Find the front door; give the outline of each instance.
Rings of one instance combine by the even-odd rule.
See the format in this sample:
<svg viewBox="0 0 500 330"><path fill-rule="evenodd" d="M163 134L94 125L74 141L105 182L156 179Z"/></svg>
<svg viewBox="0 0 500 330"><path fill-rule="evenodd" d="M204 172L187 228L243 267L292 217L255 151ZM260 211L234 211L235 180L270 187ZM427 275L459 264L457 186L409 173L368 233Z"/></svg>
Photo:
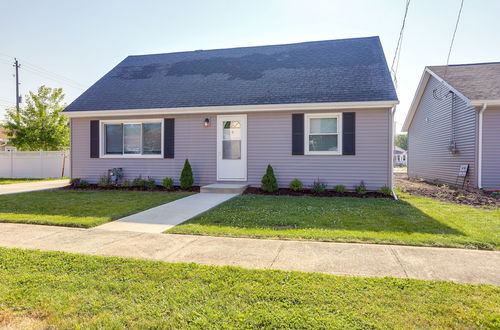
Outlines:
<svg viewBox="0 0 500 330"><path fill-rule="evenodd" d="M224 181L247 181L247 115L219 115L217 118L217 180Z"/></svg>

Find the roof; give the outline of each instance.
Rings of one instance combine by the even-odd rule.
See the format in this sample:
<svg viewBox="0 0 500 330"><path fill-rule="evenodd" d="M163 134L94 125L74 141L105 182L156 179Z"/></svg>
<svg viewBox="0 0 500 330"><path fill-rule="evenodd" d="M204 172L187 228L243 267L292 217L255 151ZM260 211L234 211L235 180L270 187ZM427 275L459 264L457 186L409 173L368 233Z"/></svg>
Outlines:
<svg viewBox="0 0 500 330"><path fill-rule="evenodd" d="M380 41L378 37L359 38L309 42L292 44L183 52L151 55L129 56L98 81L67 107L64 112L77 111L174 108L218 106L344 102L381 101L397 101L397 97L390 75Z"/></svg>
<svg viewBox="0 0 500 330"><path fill-rule="evenodd" d="M470 100L489 100L500 99L500 62L495 62L493 63L485 63L467 64L443 66L429 66L428 68L435 73L449 84L459 91Z"/></svg>
<svg viewBox="0 0 500 330"><path fill-rule="evenodd" d="M424 71L403 126L402 131L408 131L428 81L432 76L440 81L471 106L478 106L486 103L492 105L500 105L500 62L491 62L487 63L481 63L463 64L443 66L427 66Z"/></svg>
<svg viewBox="0 0 500 330"><path fill-rule="evenodd" d="M394 146L394 154L398 155L401 154L406 154L407 152L407 151L397 146Z"/></svg>

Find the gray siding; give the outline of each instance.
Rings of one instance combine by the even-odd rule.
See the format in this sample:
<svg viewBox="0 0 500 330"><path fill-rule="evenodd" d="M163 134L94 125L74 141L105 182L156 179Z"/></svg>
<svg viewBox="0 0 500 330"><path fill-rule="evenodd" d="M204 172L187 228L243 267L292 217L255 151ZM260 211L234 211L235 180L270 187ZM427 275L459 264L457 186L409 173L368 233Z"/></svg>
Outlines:
<svg viewBox="0 0 500 330"><path fill-rule="evenodd" d="M295 178L299 179L308 187L317 178L331 186L341 183L351 189L363 179L369 189L377 189L384 185L389 185L389 109L356 110L356 156L291 155L291 112L248 113L248 184L258 186L268 164L273 166L280 186L285 187ZM90 159L90 152L90 120L99 118L72 119L72 148L73 176L95 182L110 168L123 167L125 178L129 180L140 175L154 177L158 182L166 176L172 177L177 181L185 159L189 158L195 177L195 184L202 185L216 182L216 115L209 115L212 125L206 128L201 124L208 115L177 115L168 117L175 117L175 159Z"/></svg>
<svg viewBox="0 0 500 330"><path fill-rule="evenodd" d="M464 100L457 96L453 96L455 104L454 113L452 118L452 96L445 96L448 90L434 78L430 77L412 122L409 129L408 173L410 177L422 178L452 184L456 183L459 166L463 164L469 164L469 175L467 180L470 185L476 186L476 128L477 114L474 108L468 106ZM453 154L447 149L452 138L452 127L454 127L454 137L459 153ZM434 98L434 89L440 91L437 96L439 99Z"/></svg>
<svg viewBox="0 0 500 330"><path fill-rule="evenodd" d="M487 190L496 190L500 189L500 108L495 109L487 109L483 114L483 134L482 181L483 188Z"/></svg>

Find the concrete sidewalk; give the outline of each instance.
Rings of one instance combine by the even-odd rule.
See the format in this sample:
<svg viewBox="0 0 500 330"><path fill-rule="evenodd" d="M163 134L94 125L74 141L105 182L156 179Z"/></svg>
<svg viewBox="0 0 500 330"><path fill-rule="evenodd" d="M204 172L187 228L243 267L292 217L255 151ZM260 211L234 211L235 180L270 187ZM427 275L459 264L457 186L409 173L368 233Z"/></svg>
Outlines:
<svg viewBox="0 0 500 330"><path fill-rule="evenodd" d="M59 188L64 187L69 185L69 179L63 179L61 180L57 180L41 181L22 183L10 184L0 185L0 195L12 194L17 193L36 191L46 190Z"/></svg>
<svg viewBox="0 0 500 330"><path fill-rule="evenodd" d="M124 231L140 232L145 233L161 233L172 227L198 215L205 212L214 207L240 194L220 193L199 193L186 197L146 210L94 228L93 230Z"/></svg>
<svg viewBox="0 0 500 330"><path fill-rule="evenodd" d="M500 252L441 248L431 248L388 245L331 243L298 241L285 241L201 236L156 234L81 229L50 226L0 223L0 246L7 247L61 251L95 255L128 257L177 262L193 262L203 264L239 266L249 268L291 270L346 275L382 277L386 276L432 280L445 280L468 283L483 283L500 285Z"/></svg>

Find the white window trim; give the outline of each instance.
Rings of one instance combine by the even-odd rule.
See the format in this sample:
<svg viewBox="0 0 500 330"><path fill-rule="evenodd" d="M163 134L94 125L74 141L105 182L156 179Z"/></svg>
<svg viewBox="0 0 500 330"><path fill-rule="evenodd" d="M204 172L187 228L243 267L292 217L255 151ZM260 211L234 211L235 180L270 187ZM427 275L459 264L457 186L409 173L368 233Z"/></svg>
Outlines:
<svg viewBox="0 0 500 330"><path fill-rule="evenodd" d="M124 159L131 158L135 159L146 158L163 158L164 148L164 121L160 118L155 119L149 119L117 120L100 120L100 158L117 158ZM105 124L143 124L146 123L161 123L161 150L160 154L154 154L150 155L144 154L106 154L105 133ZM141 127L141 145L142 143L142 125ZM141 153L142 151L142 144L141 146Z"/></svg>
<svg viewBox="0 0 500 330"><path fill-rule="evenodd" d="M313 114L305 114L304 146L304 155L342 155L342 113L315 113ZM310 151L309 148L310 123L311 118L337 118L337 134L338 138L337 143L338 141L337 151Z"/></svg>

